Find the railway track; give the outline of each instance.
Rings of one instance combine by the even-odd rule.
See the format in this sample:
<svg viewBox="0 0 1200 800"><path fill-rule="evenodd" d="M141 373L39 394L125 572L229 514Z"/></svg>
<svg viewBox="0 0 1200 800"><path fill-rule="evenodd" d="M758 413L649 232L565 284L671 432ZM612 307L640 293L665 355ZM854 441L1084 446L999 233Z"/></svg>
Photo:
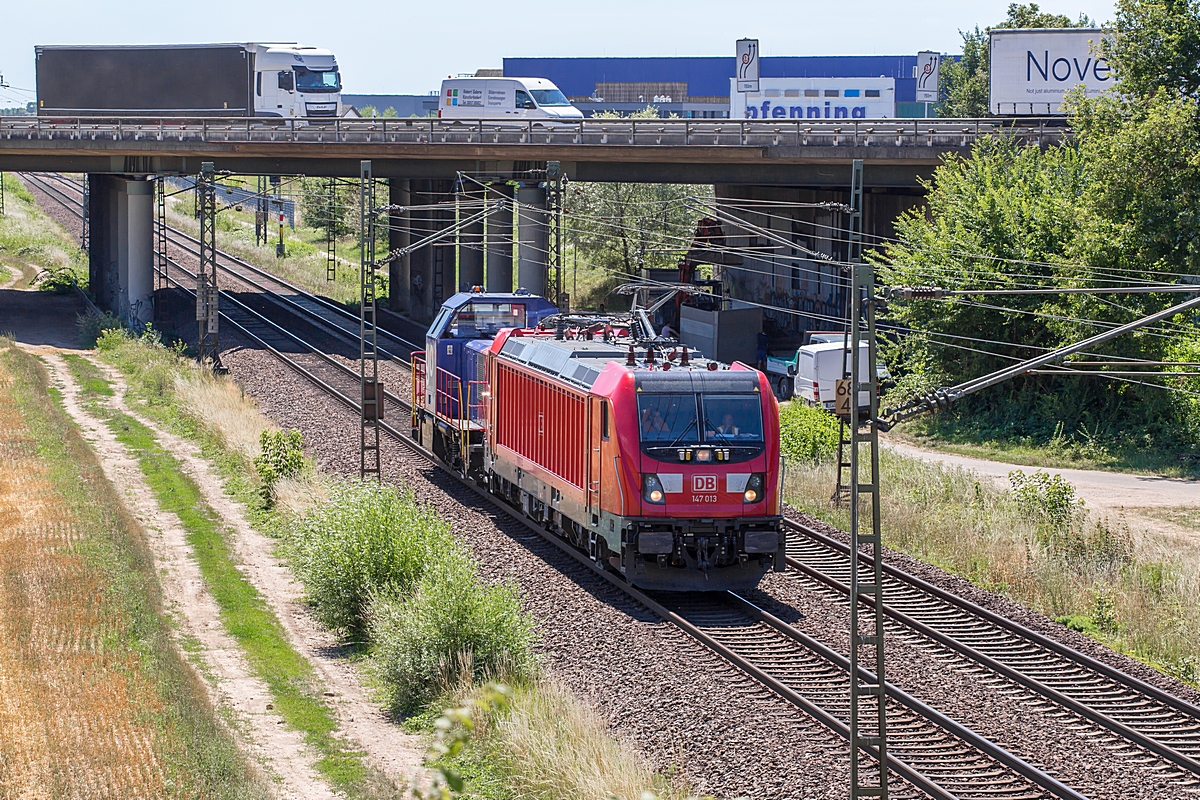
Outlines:
<svg viewBox="0 0 1200 800"><path fill-rule="evenodd" d="M220 272L255 292L266 294L276 303L297 315L315 320L333 335L358 341L359 332L359 317L336 303L316 295L237 256L217 249L217 267ZM64 176L30 173L26 176L49 195L65 205L68 201L78 207L82 203L83 189L77 182ZM381 360L389 361L405 369L409 367L409 354L414 350L423 349L423 345L414 343L381 326L378 330L381 343L379 349ZM167 236L169 242L182 250L198 251L198 239L184 231L168 225ZM185 274L194 279L195 274L185 270ZM73 213L78 213L78 208L69 206Z"/></svg>
<svg viewBox="0 0 1200 800"><path fill-rule="evenodd" d="M1129 755L1152 755L1150 762L1167 761L1170 777L1197 786L1192 767L1200 738L1197 710L1181 700L886 565L887 584L885 612L908 635L931 639L1099 726L1126 743ZM846 658L736 594L688 599L651 597L631 587L609 572L597 573L786 700L847 739L849 663ZM895 686L888 684L889 760L893 773L908 786L892 794L944 798L1083 798L1050 775L950 719ZM228 323L357 414L358 372L324 353L321 348L229 295L221 312ZM848 546L794 522L787 523L794 535L787 561L796 572L832 592L843 591L849 576ZM595 572L587 557L469 482L463 484L509 513ZM384 422L382 429L414 452L433 458L404 432ZM38 186L77 215L79 201L50 191L43 180ZM387 393L388 404L407 414L408 400ZM172 267L193 280L195 274L172 259ZM877 677L861 671L860 681L876 684ZM302 319L307 312L299 304L288 309ZM340 334L319 326L327 335L350 336L344 327ZM259 291L271 293L261 281Z"/></svg>
<svg viewBox="0 0 1200 800"><path fill-rule="evenodd" d="M1200 788L1200 708L1115 668L885 563L884 569L884 611L891 628L908 637L931 640L1096 725L1124 741L1160 757L1175 769L1167 775L1187 787ZM789 519L788 565L808 579L842 597L848 598L851 572L850 545ZM865 567L872 560L865 556L860 563Z"/></svg>

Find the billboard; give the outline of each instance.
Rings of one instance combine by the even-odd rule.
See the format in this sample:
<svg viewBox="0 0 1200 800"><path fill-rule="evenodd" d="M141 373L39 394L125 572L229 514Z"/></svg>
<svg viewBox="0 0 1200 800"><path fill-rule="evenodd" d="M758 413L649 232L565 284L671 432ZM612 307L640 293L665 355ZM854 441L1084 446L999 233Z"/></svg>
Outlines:
<svg viewBox="0 0 1200 800"><path fill-rule="evenodd" d="M1061 105L1066 94L1077 86L1083 86L1088 97L1095 97L1111 88L1116 82L1107 60L1098 53L1103 31L1098 29L993 29L990 35L989 111L999 115L1054 115L1063 113Z"/></svg>
<svg viewBox="0 0 1200 800"><path fill-rule="evenodd" d="M737 92L737 78L730 78L730 119L879 119L895 117L895 78L761 78L759 92Z"/></svg>

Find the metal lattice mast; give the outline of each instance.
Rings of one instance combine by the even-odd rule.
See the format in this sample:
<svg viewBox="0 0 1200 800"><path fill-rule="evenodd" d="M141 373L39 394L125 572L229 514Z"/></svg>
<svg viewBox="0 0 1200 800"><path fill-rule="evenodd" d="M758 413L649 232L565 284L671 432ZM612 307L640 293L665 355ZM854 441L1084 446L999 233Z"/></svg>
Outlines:
<svg viewBox="0 0 1200 800"><path fill-rule="evenodd" d="M862 160L854 160L852 165L851 200L851 212L849 218L847 262L858 264L862 257L862 209L863 195ZM850 500L850 481L847 473L850 467L849 455L852 442L850 435L849 423L846 417L840 417L839 422L839 435L837 484L831 500L836 505L840 505ZM844 349L842 378L847 381L850 377L850 363L851 309L848 307L844 343Z"/></svg>
<svg viewBox="0 0 1200 800"><path fill-rule="evenodd" d="M563 176L560 161L548 161L546 171L549 208L553 215L553 223L551 231L554 238L554 243L550 250L549 256L553 259L554 275L554 285L547 287L548 294L552 288L556 304L562 312L569 311L570 297L563 294L563 196Z"/></svg>
<svg viewBox="0 0 1200 800"><path fill-rule="evenodd" d="M850 332L850 526L852 565L850 593L850 656L851 800L866 797L888 798L888 776L882 576L882 555L880 500L877 381L875 376L876 352L874 267L861 261L862 160L855 160L852 194L857 222L851 229L852 266ZM864 747L876 748L878 777L874 783L861 783L860 759ZM859 671L864 649L874 652L874 684L860 681ZM866 634L860 632L860 612L864 600L874 597L874 605L866 619ZM861 517L864 492L870 515L869 532L863 532ZM859 353L864 337L868 345L867 375ZM861 418L859 393L867 392L867 418ZM869 456L864 475L861 450L865 444ZM863 555L872 558L870 565L863 563ZM864 571L869 581L863 582Z"/></svg>
<svg viewBox="0 0 1200 800"><path fill-rule="evenodd" d="M164 289L168 287L167 236L167 226L165 209L166 187L166 179L160 175L156 180L156 213L155 236L155 289Z"/></svg>
<svg viewBox="0 0 1200 800"><path fill-rule="evenodd" d="M267 224L268 220L268 203L267 199L268 183L265 174L257 177L255 228L256 238L256 246L266 246L268 242Z"/></svg>
<svg viewBox="0 0 1200 800"><path fill-rule="evenodd" d="M338 216L336 212L336 178L330 177L327 183L326 212L326 243L327 265L327 281L334 281L336 277L337 258L336 253L336 241L335 230Z"/></svg>
<svg viewBox="0 0 1200 800"><path fill-rule="evenodd" d="M85 173L83 177L83 185L81 228L80 247L81 250L88 251L90 246L90 173Z"/></svg>
<svg viewBox="0 0 1200 800"><path fill-rule="evenodd" d="M202 365L209 361L214 370L220 367L218 344L218 296L216 276L217 265L216 261L215 224L216 207L215 194L215 174L213 162L202 162L201 173L195 185L199 225L199 265L196 290L197 308L197 319L199 327L198 344L198 358Z"/></svg>
<svg viewBox="0 0 1200 800"><path fill-rule="evenodd" d="M361 394L360 461L360 478L364 480L369 476L381 479L379 444L380 440L379 423L382 417L383 405L382 389L378 380L378 360L376 318L376 299L375 224L374 184L370 161L360 161L360 368Z"/></svg>

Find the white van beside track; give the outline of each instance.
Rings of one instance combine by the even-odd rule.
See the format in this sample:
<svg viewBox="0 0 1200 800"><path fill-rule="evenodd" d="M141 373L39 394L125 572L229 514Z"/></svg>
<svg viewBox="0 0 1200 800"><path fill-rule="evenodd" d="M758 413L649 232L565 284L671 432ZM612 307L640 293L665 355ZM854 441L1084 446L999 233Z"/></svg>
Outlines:
<svg viewBox="0 0 1200 800"><path fill-rule="evenodd" d="M796 357L794 395L808 404L833 409L835 404L836 381L842 378L844 369L849 367L849 355L846 351L844 341L804 345L798 349ZM869 346L868 342L860 342L859 357L859 375L870 375ZM869 404L869 392L859 391L859 408L866 408Z"/></svg>
<svg viewBox="0 0 1200 800"><path fill-rule="evenodd" d="M468 77L443 80L437 116L447 119L583 119L583 113L573 106L553 82L540 78L515 78Z"/></svg>

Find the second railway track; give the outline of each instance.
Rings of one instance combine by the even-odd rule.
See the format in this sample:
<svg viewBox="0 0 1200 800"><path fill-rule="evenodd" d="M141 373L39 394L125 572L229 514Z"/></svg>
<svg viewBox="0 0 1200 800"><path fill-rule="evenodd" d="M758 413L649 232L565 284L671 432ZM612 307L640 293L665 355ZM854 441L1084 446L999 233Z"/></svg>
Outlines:
<svg viewBox="0 0 1200 800"><path fill-rule="evenodd" d="M885 614L906 635L928 638L1101 728L1128 745L1130 756L1144 755L1170 765L1172 780L1189 789L1200 786L1200 710L1180 699L886 564ZM739 596L664 601L633 590L610 573L601 574L782 697L843 736L848 736L848 664L844 657ZM888 683L890 757L894 773L921 794L943 798L986 798L1083 797L1050 775L941 714ZM347 407L357 412L358 373L297 333L233 297L221 311L226 321ZM788 564L797 575L835 594L844 594L850 568L849 549L840 541L791 521ZM347 311L309 294L317 303L282 304L291 315L344 342L358 331L331 322L329 315L351 317ZM291 292L308 294L262 270L225 253L220 258L241 262L255 278L221 267L257 292L279 295L267 286L273 280ZM79 199L37 177L33 179L45 193L78 215ZM559 539L502 505L508 511L586 565L591 563ZM385 423L384 430L405 445L427 456L404 432ZM389 405L406 414L408 400L388 393ZM172 267L188 277L195 275L172 258ZM196 241L178 231L178 241Z"/></svg>

